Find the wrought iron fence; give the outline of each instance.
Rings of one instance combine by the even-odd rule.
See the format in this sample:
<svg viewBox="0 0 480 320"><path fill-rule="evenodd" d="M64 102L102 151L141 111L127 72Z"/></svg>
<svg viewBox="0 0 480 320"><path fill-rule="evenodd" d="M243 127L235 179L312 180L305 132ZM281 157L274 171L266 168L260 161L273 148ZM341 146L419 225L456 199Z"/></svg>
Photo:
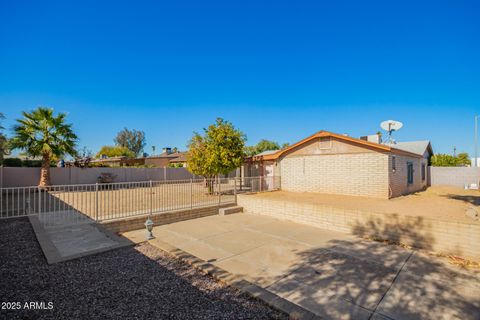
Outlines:
<svg viewBox="0 0 480 320"><path fill-rule="evenodd" d="M92 220L98 221L114 219L146 214L158 213L176 210L189 209L205 206L221 205L236 202L236 193L241 192L259 192L279 189L279 177L249 177L247 178L219 178L210 180L198 179L163 181L151 181L72 185L57 185L46 188L34 187L4 188L0 189L0 218L18 217L34 214L50 213L54 217L60 217L67 219L77 214L81 217L85 216Z"/></svg>

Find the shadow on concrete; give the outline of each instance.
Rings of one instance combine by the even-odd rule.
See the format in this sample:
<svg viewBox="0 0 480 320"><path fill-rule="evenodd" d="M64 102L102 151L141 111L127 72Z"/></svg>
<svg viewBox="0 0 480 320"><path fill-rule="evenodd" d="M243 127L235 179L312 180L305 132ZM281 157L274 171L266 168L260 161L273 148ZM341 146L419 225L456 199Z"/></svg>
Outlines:
<svg viewBox="0 0 480 320"><path fill-rule="evenodd" d="M278 295L295 303L322 317L329 319L480 319L480 276L449 265L438 258L397 246L366 240L332 240L325 246L298 253L299 262L291 266L286 277L280 277L267 289ZM423 221L419 220L417 225L403 225L389 224L381 227L380 231L392 229L409 233L409 237L424 242L429 240L428 235L415 233ZM365 226L359 226L356 230L358 234L366 234ZM372 223L373 228L379 227Z"/></svg>
<svg viewBox="0 0 480 320"><path fill-rule="evenodd" d="M343 241L332 241L328 247L315 249L299 253L300 262L291 268L288 276L277 281L267 289L327 319L367 319L385 316L392 319L478 319L480 304L478 297L480 293L479 278L466 272L456 271L433 258L396 247L373 242L362 241L357 242Z"/></svg>
<svg viewBox="0 0 480 320"><path fill-rule="evenodd" d="M416 248L420 248L432 251L435 241L434 237L430 234L428 220L426 220L422 217L408 217L397 214L386 214L381 218L371 218L364 222L356 221L351 227L351 233L360 237L387 240L408 245Z"/></svg>

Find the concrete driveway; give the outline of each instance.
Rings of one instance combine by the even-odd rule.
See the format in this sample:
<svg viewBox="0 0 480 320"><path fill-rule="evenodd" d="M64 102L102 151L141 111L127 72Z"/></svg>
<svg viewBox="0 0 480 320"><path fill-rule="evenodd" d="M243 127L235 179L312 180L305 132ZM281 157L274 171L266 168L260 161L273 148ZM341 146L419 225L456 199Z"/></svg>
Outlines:
<svg viewBox="0 0 480 320"><path fill-rule="evenodd" d="M151 243L162 241L211 263L229 272L240 276L324 318L331 319L480 319L480 276L447 264L443 259L415 251L358 238L348 235L257 215L236 214L225 216L214 216L175 223L154 228L155 239ZM145 238L145 231L140 230L124 234L133 241Z"/></svg>

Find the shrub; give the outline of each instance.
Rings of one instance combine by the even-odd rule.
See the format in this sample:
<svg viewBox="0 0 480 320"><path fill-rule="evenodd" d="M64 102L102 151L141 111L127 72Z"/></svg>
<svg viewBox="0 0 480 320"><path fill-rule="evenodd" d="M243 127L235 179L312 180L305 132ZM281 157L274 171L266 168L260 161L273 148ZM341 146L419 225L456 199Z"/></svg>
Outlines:
<svg viewBox="0 0 480 320"><path fill-rule="evenodd" d="M19 158L5 158L3 162L3 166L8 167L22 167L22 160Z"/></svg>

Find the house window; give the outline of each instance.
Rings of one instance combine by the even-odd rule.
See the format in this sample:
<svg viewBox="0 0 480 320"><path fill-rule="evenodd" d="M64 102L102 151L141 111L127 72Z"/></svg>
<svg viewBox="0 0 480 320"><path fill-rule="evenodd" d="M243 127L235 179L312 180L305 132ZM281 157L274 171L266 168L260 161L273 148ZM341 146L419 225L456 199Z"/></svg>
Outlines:
<svg viewBox="0 0 480 320"><path fill-rule="evenodd" d="M396 157L394 156L392 156L392 160L391 164L392 168L392 172L395 172L396 170Z"/></svg>
<svg viewBox="0 0 480 320"><path fill-rule="evenodd" d="M422 167L421 171L422 181L425 181L426 175L426 167L425 163L422 163Z"/></svg>
<svg viewBox="0 0 480 320"><path fill-rule="evenodd" d="M408 184L413 184L413 171L414 173L413 167L413 163L411 162L407 162L407 180Z"/></svg>

